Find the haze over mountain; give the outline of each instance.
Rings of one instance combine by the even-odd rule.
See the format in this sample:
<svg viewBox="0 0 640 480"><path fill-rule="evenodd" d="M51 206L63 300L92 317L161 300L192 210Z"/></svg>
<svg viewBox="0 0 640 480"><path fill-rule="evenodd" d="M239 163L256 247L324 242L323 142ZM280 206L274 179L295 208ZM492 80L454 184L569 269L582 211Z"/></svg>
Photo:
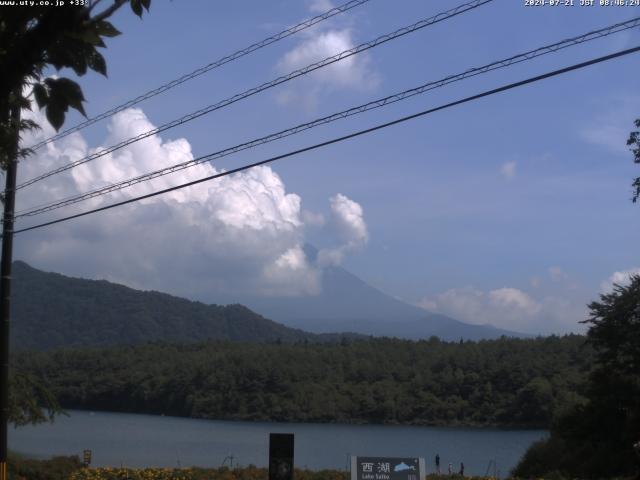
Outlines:
<svg viewBox="0 0 640 480"><path fill-rule="evenodd" d="M195 342L211 339L218 340L261 342L279 341L338 341L344 332L351 338L361 335L390 336L412 339L428 338L435 335L445 340L497 338L502 335L522 336L516 333L484 325L471 325L406 304L375 289L341 267L328 267L324 269L322 291L318 296L242 298L248 308L236 302L225 306L198 302L154 291L141 291L106 281L74 278L55 273L43 272L17 260L14 265L12 341L15 348L52 348L66 346L88 346L145 343L150 341Z"/></svg>
<svg viewBox="0 0 640 480"><path fill-rule="evenodd" d="M245 305L267 317L285 325L316 333L335 332L354 332L367 335L382 336L392 336L409 339L423 339L435 335L444 340L458 340L462 338L470 340L491 339L506 336L523 337L523 334L494 327L490 325L475 325L464 323L447 316L430 312L392 297L373 287L340 266L329 266L324 268L323 272L321 293L314 295L283 297L239 297L233 300ZM305 245L305 253L311 262L316 262L318 251L313 246Z"/></svg>

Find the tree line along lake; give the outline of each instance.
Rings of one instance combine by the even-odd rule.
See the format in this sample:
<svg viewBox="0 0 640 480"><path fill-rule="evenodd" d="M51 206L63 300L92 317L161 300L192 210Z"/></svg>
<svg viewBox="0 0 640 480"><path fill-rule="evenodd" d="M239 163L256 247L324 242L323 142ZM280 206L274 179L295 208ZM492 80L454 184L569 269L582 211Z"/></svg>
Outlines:
<svg viewBox="0 0 640 480"><path fill-rule="evenodd" d="M43 380L72 416L58 416L53 424L22 427L11 431L10 446L14 451L37 456L81 454L86 448L93 451L93 466L220 466L226 457L233 456L235 464L266 466L269 432L290 432L296 434L296 467L315 469L347 469L349 455L372 456L420 456L426 459L429 472L434 470L434 455L440 454L442 471L447 471L449 462L456 473L463 461L466 474L483 475L489 472L507 475L532 443L544 437L554 411L580 398L589 365L590 350L584 348L584 337L571 336L530 339L503 339L481 342L442 342L436 339L418 342L388 339L374 339L334 344L262 344L219 342L183 345L155 344L54 350L45 352L16 352L12 358L22 371Z"/></svg>
<svg viewBox="0 0 640 480"><path fill-rule="evenodd" d="M9 434L10 448L19 453L39 458L57 455L81 455L84 449L92 450L92 466L161 467L185 467L189 466L218 467L224 462L229 466L233 456L233 465L254 465L264 467L268 465L268 445L269 433L295 433L295 465L300 468L345 470L349 468L349 456L418 456L426 458L427 472L434 472L434 456L440 454L441 468L445 473L450 462L455 473L459 470L460 462L464 462L466 475L484 475L489 470L506 477L531 444L547 435L547 431L485 428L456 428L411 426L219 421L150 415L98 412L70 410L68 416L59 416L54 423L11 429Z"/></svg>

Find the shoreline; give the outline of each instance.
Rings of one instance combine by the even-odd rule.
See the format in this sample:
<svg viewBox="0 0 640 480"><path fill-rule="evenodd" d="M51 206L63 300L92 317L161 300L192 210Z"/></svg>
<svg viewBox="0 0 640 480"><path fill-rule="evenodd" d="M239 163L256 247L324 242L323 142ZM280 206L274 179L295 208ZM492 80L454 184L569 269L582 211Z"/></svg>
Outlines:
<svg viewBox="0 0 640 480"><path fill-rule="evenodd" d="M169 418L186 420L220 422L237 423L264 424L318 425L346 426L353 427L363 426L372 427L405 427L432 428L446 430L458 430L507 431L549 431L550 426L537 426L514 424L491 424L469 423L447 423L443 422L433 423L424 423L418 422L412 423L390 422L375 423L356 421L312 421L277 419L264 419L240 417L214 418L186 416L123 410L103 410L75 407L64 409L65 413L76 411L91 414L119 414ZM65 417L64 413L59 416Z"/></svg>

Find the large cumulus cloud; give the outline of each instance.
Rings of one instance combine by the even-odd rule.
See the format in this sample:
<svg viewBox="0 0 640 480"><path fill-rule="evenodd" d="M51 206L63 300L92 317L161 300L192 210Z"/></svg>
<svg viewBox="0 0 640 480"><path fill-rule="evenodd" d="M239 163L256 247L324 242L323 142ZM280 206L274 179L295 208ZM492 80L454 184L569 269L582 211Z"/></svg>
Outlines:
<svg viewBox="0 0 640 480"><path fill-rule="evenodd" d="M16 256L43 268L75 275L110 279L138 287L157 289L215 301L214 297L244 294L287 295L314 294L320 290L321 268L309 261L304 252L306 218L299 195L287 191L282 179L270 167L262 166L241 173L196 185L105 212L23 234L18 237ZM156 135L19 191L18 210L115 182L193 158L187 139L165 140ZM62 210L30 221L41 221L78 210L122 200L217 173L213 165L207 163L142 183L69 209ZM94 151L81 134L73 134L43 149L20 165L20 178L24 180L65 163L75 161ZM141 110L131 109L114 116L110 122L105 145L110 145L154 127ZM361 206L342 195L332 198L332 210L335 214L335 198L359 213L354 221L366 232ZM36 121L45 126L44 130L25 139L26 145L53 134L40 113L34 113ZM352 248L352 239L344 239L343 255Z"/></svg>

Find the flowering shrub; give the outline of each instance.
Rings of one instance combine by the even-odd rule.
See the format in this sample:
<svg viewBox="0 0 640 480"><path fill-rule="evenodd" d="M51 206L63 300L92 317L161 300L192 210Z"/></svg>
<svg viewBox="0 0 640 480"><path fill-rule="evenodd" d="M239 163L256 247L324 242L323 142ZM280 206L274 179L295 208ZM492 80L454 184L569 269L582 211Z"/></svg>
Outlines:
<svg viewBox="0 0 640 480"><path fill-rule="evenodd" d="M72 473L68 480L267 480L269 471L265 468L249 467L230 469L224 467L216 469L192 468L183 468L179 469L169 468L150 468L138 469L105 467L80 469ZM313 471L307 470L296 470L294 476L295 480L347 480L348 473L334 470Z"/></svg>

